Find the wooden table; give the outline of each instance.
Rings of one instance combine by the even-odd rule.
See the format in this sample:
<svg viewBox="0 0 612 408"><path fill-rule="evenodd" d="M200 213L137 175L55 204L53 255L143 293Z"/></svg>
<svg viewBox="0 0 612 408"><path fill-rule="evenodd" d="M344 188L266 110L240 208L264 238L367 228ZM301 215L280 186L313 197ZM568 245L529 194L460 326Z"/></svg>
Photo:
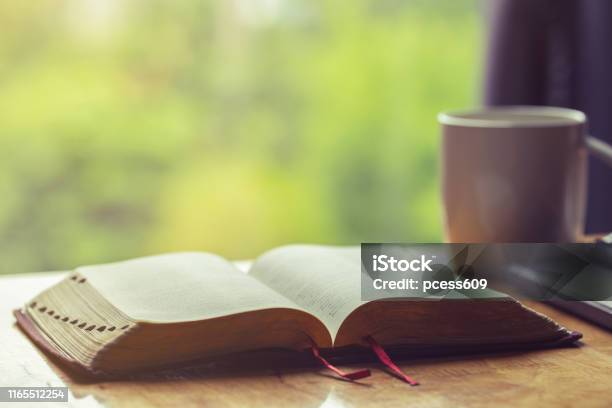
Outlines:
<svg viewBox="0 0 612 408"><path fill-rule="evenodd" d="M180 370L128 380L87 383L71 377L45 358L16 327L11 311L22 305L40 291L58 281L62 275L57 273L0 277L0 386L68 386L70 391L69 405L79 407L202 406L327 407L382 406L453 407L527 406L532 407L612 407L612 334L544 305L535 304L531 306L569 328L584 333L584 343L582 347L480 356L425 359L403 362L401 366L423 384L418 387L410 387L381 370L379 366L373 366L373 376L364 380L362 385L332 379L325 371L264 369L254 372L215 375L211 370ZM16 407L26 407L23 402ZM44 407L54 406L45 402Z"/></svg>

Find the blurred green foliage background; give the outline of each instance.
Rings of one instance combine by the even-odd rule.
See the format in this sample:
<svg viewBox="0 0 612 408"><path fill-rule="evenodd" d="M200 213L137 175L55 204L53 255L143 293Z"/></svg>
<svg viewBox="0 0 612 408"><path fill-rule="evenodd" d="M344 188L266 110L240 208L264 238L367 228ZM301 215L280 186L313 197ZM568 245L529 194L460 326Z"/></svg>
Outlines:
<svg viewBox="0 0 612 408"><path fill-rule="evenodd" d="M476 104L483 33L482 13L477 0L354 0L350 2L314 0L222 0L214 1L116 0L1 2L0 6L0 273L72 268L76 266L175 250L209 250L233 258L251 258L272 247L293 242L355 244L364 241L438 241L442 239L437 167L438 128L435 115L440 110Z"/></svg>

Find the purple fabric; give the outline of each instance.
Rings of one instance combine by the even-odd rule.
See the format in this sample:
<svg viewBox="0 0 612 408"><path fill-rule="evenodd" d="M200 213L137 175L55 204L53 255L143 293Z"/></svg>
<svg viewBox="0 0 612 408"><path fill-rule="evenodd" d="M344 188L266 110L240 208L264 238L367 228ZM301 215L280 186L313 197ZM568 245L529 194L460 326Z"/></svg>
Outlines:
<svg viewBox="0 0 612 408"><path fill-rule="evenodd" d="M490 29L483 102L487 105L508 105L517 104L562 106L583 110L588 115L590 132L594 136L612 144L612 22L612 0L491 0ZM587 232L612 232L612 169L592 158L589 167L589 186Z"/></svg>

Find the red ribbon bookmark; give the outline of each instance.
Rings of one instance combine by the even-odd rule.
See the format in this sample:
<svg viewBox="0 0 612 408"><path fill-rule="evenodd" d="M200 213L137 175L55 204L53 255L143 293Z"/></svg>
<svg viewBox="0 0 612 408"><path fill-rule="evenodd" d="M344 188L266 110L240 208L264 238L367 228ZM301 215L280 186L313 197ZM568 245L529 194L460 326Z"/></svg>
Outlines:
<svg viewBox="0 0 612 408"><path fill-rule="evenodd" d="M364 338L369 344L371 348L374 352L382 364L386 366L391 369L394 374L404 381L413 386L420 385L417 381L412 378L404 373L402 371L391 359L382 346L377 343L370 335Z"/></svg>
<svg viewBox="0 0 612 408"><path fill-rule="evenodd" d="M334 366L330 363L323 357L320 355L320 351L316 344L313 342L311 346L311 350L313 355L327 368L335 373L339 376L343 378L348 380L353 381L367 377L371 376L371 371L368 369L362 369L352 372L347 373Z"/></svg>

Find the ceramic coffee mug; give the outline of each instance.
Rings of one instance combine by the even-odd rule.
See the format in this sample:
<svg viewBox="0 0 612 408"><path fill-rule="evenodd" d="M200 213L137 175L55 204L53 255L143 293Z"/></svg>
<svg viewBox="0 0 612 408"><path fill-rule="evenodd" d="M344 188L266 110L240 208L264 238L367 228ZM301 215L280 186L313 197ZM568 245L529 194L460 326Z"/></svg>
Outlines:
<svg viewBox="0 0 612 408"><path fill-rule="evenodd" d="M575 242L582 236L584 225L587 182L587 150L605 159L612 160L612 149L604 143L586 136L586 116L581 112L569 109L548 107L514 106L459 112L446 112L439 115L443 135L442 152L442 187L446 237L449 242Z"/></svg>

